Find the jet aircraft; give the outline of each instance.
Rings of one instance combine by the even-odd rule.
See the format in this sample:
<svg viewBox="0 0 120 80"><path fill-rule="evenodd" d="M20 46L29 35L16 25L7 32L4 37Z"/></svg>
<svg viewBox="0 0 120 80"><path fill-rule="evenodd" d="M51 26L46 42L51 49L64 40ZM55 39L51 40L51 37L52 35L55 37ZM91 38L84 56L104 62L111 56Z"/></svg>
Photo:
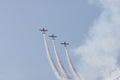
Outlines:
<svg viewBox="0 0 120 80"><path fill-rule="evenodd" d="M43 32L43 34L45 34L45 32L49 31L44 28L39 30Z"/></svg>
<svg viewBox="0 0 120 80"><path fill-rule="evenodd" d="M54 41L55 39L57 36L56 37L53 33L51 36L48 37L51 37Z"/></svg>
<svg viewBox="0 0 120 80"><path fill-rule="evenodd" d="M68 43L64 42L60 44L64 45L64 47L68 47L66 46L70 44Z"/></svg>

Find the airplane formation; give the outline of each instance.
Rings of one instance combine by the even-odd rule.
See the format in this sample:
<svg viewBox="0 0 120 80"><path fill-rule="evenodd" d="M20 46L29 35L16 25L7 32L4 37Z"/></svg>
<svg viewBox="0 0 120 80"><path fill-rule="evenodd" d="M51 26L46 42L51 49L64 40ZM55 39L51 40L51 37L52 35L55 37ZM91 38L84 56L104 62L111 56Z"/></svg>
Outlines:
<svg viewBox="0 0 120 80"><path fill-rule="evenodd" d="M52 58L50 50L48 44L47 40L46 33L48 30L44 28L39 30L42 32L44 40L45 47L49 62L50 62L51 68L53 69L55 76L56 74L57 80L75 80L73 79L77 80L81 80L80 77L79 73L77 72L73 64L69 54L68 51L67 46L70 44L66 42L60 43L60 44L64 45L65 50L67 59L69 66L70 69L72 74L74 75L74 78L70 76L70 72L68 75L68 72L64 67L63 65L60 57L55 44L55 38L56 38L58 37L53 34L47 37L53 38L52 39L52 40L54 51L58 65L58 66L60 70L60 72L58 69L55 63L53 58Z"/></svg>
<svg viewBox="0 0 120 80"><path fill-rule="evenodd" d="M44 33L42 34L45 34L48 30L44 28L39 30ZM56 36L53 34L48 37L51 37L54 41L56 37L57 39L57 36ZM64 43L60 43L66 47L66 46L70 44L66 42L62 42Z"/></svg>
<svg viewBox="0 0 120 80"><path fill-rule="evenodd" d="M66 70L64 67L64 65L63 65L60 57L55 44L55 38L56 38L58 37L53 34L47 37L53 38L52 39L52 40L54 51L58 66L56 65L53 58L52 57L49 46L47 40L46 33L48 30L44 28L39 30L42 32L44 41L45 47L49 62L57 79L57 80L83 80L83 78L81 79L81 77L77 70L75 68L73 64L67 48L67 46L70 44L64 41L63 43L59 43L63 45L64 45L66 56L69 66L69 67L71 71L72 72L68 74L67 68ZM118 70L112 74L112 75L108 77L107 76L105 80L115 80L119 77L120 71L120 70ZM74 75L72 76L72 78L70 74Z"/></svg>

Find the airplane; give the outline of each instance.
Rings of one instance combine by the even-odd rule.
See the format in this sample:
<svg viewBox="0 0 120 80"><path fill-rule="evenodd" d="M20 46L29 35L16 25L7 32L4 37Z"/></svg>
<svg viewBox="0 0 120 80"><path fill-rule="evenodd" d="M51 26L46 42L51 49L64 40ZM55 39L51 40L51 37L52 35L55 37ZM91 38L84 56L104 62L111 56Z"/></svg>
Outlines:
<svg viewBox="0 0 120 80"><path fill-rule="evenodd" d="M44 28L39 30L43 32L43 34L45 34L45 32L49 31Z"/></svg>
<svg viewBox="0 0 120 80"><path fill-rule="evenodd" d="M55 39L57 36L56 37L53 33L51 36L48 37L51 37L54 41Z"/></svg>
<svg viewBox="0 0 120 80"><path fill-rule="evenodd" d="M68 43L64 42L60 44L64 45L66 47L68 47L66 46L70 44Z"/></svg>

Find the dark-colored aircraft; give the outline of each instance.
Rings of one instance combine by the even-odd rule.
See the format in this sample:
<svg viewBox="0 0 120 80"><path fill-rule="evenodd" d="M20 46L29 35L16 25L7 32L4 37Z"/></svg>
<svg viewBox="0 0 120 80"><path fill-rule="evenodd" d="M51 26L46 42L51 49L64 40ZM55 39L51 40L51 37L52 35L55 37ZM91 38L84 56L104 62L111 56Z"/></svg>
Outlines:
<svg viewBox="0 0 120 80"><path fill-rule="evenodd" d="M68 47L66 46L70 44L68 43L64 42L60 44L64 45L66 47Z"/></svg>
<svg viewBox="0 0 120 80"><path fill-rule="evenodd" d="M56 39L54 38L58 37L53 34L48 37L50 37L54 40Z"/></svg>
<svg viewBox="0 0 120 80"><path fill-rule="evenodd" d="M43 34L45 34L45 32L49 31L44 28L39 30L43 32Z"/></svg>

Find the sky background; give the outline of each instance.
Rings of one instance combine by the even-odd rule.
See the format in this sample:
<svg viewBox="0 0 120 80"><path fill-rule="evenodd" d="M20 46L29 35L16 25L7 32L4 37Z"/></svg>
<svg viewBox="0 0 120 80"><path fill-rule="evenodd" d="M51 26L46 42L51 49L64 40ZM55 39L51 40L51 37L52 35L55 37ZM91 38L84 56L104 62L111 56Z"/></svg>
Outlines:
<svg viewBox="0 0 120 80"><path fill-rule="evenodd" d="M41 32L39 32L39 29L44 27L48 29L50 31L46 34L48 35L54 33L58 36L59 36L57 40L56 40L58 48L60 48L58 50L61 55L63 63L64 64L66 68L68 68L66 58L65 60L64 50L62 46L59 43L65 40L66 41L70 42L70 48L75 48L83 44L87 35L89 34L88 31L91 27L93 24L94 20L96 20L101 13L102 9L97 5L88 3L88 1L86 0L0 0L0 52L0 80L56 80L56 78L49 64L46 54L43 42L43 38ZM72 55L72 59L75 65L77 64L76 60L79 60L75 58L81 58L79 57L78 57L73 54L70 55Z"/></svg>

